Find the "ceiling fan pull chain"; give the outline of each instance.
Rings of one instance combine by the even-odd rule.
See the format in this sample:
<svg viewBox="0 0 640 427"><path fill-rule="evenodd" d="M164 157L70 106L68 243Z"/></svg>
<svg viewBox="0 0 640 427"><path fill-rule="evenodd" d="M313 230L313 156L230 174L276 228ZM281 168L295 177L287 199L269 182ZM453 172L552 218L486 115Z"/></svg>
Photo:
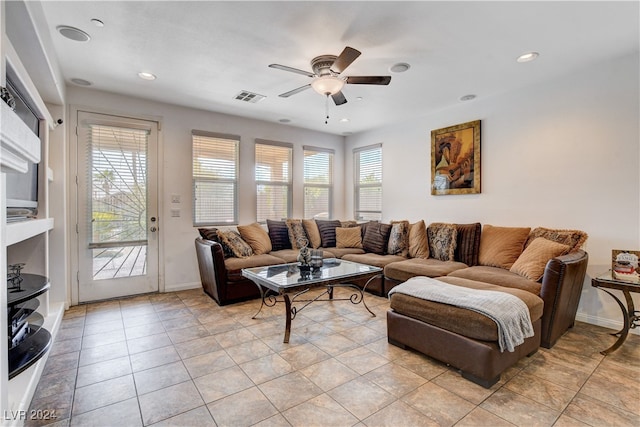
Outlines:
<svg viewBox="0 0 640 427"><path fill-rule="evenodd" d="M329 114L329 93L327 93L326 96L325 108L326 114L325 124L328 124Z"/></svg>

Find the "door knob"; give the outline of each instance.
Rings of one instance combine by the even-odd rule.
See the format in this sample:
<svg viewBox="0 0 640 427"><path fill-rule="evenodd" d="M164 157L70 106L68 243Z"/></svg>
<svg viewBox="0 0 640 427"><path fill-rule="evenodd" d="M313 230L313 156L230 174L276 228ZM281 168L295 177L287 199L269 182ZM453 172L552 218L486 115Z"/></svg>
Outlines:
<svg viewBox="0 0 640 427"><path fill-rule="evenodd" d="M158 229L154 226L150 228L151 233L152 232L156 232L157 230Z"/></svg>
<svg viewBox="0 0 640 427"><path fill-rule="evenodd" d="M156 217L151 217L150 220L151 222L155 222L156 221Z"/></svg>

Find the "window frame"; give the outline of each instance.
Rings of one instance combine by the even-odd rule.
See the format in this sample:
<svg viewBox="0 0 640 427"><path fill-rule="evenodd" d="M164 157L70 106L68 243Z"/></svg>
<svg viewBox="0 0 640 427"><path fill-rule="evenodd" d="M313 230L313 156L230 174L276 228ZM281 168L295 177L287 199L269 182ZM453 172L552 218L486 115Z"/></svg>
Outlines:
<svg viewBox="0 0 640 427"><path fill-rule="evenodd" d="M267 219L281 220L283 218L259 218L258 213L260 205L258 201L258 187L260 186L287 187L287 205L285 218L290 218L292 214L293 196L293 144L291 143L276 141L261 139L256 138L254 146L254 176L256 195L256 209L255 213L257 222L261 224L265 224ZM258 180L258 167L257 150L259 145L266 146L280 147L288 149L288 181Z"/></svg>
<svg viewBox="0 0 640 427"><path fill-rule="evenodd" d="M192 221L194 227L235 225L238 225L238 185L239 171L240 149L240 136L238 135L211 132L196 130L192 130L192 193ZM232 142L235 147L234 172L234 179L222 178L196 177L194 168L195 156L195 137L207 138L221 140L226 140ZM233 218L229 221L207 221L197 222L197 204L196 189L197 182L224 183L233 183Z"/></svg>
<svg viewBox="0 0 640 427"><path fill-rule="evenodd" d="M383 162L382 143L356 148L353 149L354 173L354 218L357 220L362 220L366 219L360 214L379 214L378 220L382 220L382 205L383 167ZM364 184L360 183L360 179L361 153L369 151L373 151L378 149L380 152L380 165L379 163L380 178L379 182ZM364 210L360 209L360 191L365 188L380 188L380 211Z"/></svg>
<svg viewBox="0 0 640 427"><path fill-rule="evenodd" d="M328 189L327 212L327 219L333 218L333 214L334 176L335 149L333 149L309 146L303 146L303 218L312 218L307 213L307 188L313 188ZM311 183L306 181L307 170L306 169L306 155L308 152L315 153L325 153L329 155L329 171L327 171L328 180L328 184Z"/></svg>

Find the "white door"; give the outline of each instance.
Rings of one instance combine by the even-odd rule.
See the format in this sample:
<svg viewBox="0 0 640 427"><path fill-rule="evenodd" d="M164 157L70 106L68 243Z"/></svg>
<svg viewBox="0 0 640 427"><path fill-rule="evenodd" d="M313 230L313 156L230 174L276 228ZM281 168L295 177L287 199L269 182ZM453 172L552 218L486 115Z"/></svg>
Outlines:
<svg viewBox="0 0 640 427"><path fill-rule="evenodd" d="M78 239L78 302L92 301L158 291L158 231L157 208L157 152L158 130L155 122L78 111L78 138L77 157L78 192L77 197Z"/></svg>

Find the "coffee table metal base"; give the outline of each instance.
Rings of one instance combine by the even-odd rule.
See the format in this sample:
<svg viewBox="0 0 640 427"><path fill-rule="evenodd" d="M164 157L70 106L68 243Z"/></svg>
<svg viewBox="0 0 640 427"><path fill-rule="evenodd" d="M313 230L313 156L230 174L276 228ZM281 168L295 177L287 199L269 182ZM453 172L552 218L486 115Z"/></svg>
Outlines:
<svg viewBox="0 0 640 427"><path fill-rule="evenodd" d="M271 289L265 288L256 282L261 294L261 306L252 318L255 320L262 310L264 306L272 307L281 302L285 302L285 314L286 318L285 325L284 343L288 343L290 338L291 326L291 321L296 317L297 313L301 311L315 301L349 301L353 304L362 304L373 317L377 317L367 305L364 298L364 292L369 283L381 275L375 275L366 282L363 288L353 284L333 284L325 285L326 290L315 297L311 299L299 299L312 289L310 287L295 293L282 293L282 299L278 299L279 294L274 293ZM333 292L335 287L346 288L351 288L355 291L349 298L334 298ZM304 303L298 307L293 305L295 303Z"/></svg>

